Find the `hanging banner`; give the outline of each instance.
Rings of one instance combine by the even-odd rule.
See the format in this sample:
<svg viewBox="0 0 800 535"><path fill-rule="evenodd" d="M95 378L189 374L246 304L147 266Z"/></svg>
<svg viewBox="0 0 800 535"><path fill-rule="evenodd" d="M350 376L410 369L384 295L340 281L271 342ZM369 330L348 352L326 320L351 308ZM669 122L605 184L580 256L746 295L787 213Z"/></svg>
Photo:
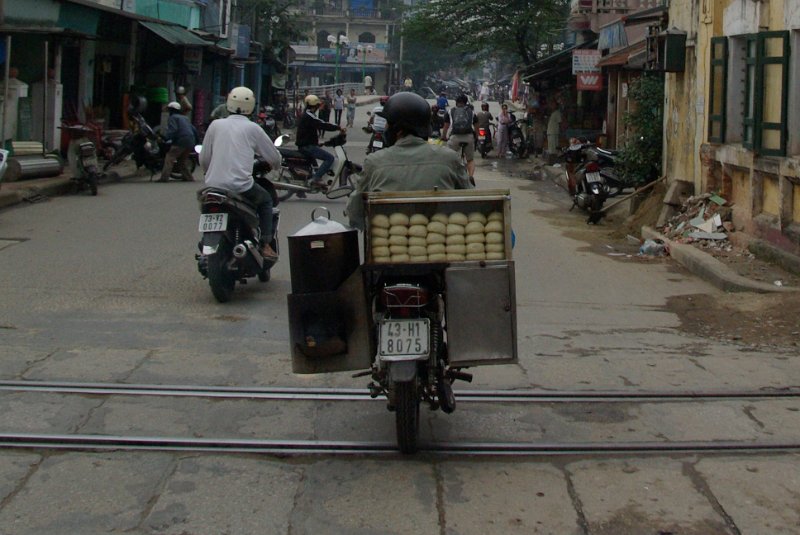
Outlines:
<svg viewBox="0 0 800 535"><path fill-rule="evenodd" d="M183 62L189 74L200 74L202 67L202 62L203 52L201 48L197 47L184 47L183 52Z"/></svg>
<svg viewBox="0 0 800 535"><path fill-rule="evenodd" d="M599 73L600 69L597 65L601 57L601 52L598 50L579 49L573 51L572 60L572 74L595 72Z"/></svg>
<svg viewBox="0 0 800 535"><path fill-rule="evenodd" d="M580 91L601 91L603 88L603 78L601 72L595 73L583 73L577 75L577 85L576 89Z"/></svg>

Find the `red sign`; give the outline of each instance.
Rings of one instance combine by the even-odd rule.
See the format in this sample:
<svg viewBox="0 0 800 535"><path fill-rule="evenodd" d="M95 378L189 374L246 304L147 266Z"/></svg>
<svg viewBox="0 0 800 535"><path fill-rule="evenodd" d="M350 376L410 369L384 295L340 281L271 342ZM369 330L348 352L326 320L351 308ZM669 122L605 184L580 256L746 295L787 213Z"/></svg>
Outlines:
<svg viewBox="0 0 800 535"><path fill-rule="evenodd" d="M603 88L603 77L601 73L581 73L577 75L577 90L586 91L601 91Z"/></svg>

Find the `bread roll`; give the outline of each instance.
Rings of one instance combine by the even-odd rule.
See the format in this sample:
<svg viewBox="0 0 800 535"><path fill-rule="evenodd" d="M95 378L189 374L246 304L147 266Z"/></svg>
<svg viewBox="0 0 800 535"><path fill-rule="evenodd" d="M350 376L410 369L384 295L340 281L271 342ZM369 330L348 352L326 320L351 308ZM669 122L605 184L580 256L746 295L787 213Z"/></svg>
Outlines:
<svg viewBox="0 0 800 535"><path fill-rule="evenodd" d="M446 248L446 253L449 254L460 254L462 255L466 254L466 246L464 245L447 245Z"/></svg>
<svg viewBox="0 0 800 535"><path fill-rule="evenodd" d="M445 224L449 223L448 219L448 215L441 213L436 213L431 217L431 221L435 222L439 222Z"/></svg>
<svg viewBox="0 0 800 535"><path fill-rule="evenodd" d="M383 257L387 257L391 255L391 253L389 247L376 247L372 249L372 254L373 258Z"/></svg>
<svg viewBox="0 0 800 535"><path fill-rule="evenodd" d="M391 255L406 254L408 254L408 247L404 245L390 245L389 248Z"/></svg>
<svg viewBox="0 0 800 535"><path fill-rule="evenodd" d="M413 214L410 219L410 225L427 225L429 221L427 217L423 214Z"/></svg>
<svg viewBox="0 0 800 535"><path fill-rule="evenodd" d="M393 235L406 236L408 235L408 227L401 225L393 225L389 230L389 235Z"/></svg>
<svg viewBox="0 0 800 535"><path fill-rule="evenodd" d="M466 254L474 254L481 253L481 254L485 252L484 244L480 243L471 243L466 246Z"/></svg>
<svg viewBox="0 0 800 535"><path fill-rule="evenodd" d="M484 260L486 259L486 254L484 253L467 253L466 256L466 260L471 260L475 261Z"/></svg>
<svg viewBox="0 0 800 535"><path fill-rule="evenodd" d="M379 237L375 237L373 236L371 243L371 244L373 248L378 247L388 247L389 243L388 239L387 238Z"/></svg>
<svg viewBox="0 0 800 535"><path fill-rule="evenodd" d="M445 244L429 244L426 249L428 255L437 254L446 254L446 248Z"/></svg>
<svg viewBox="0 0 800 535"><path fill-rule="evenodd" d="M427 231L430 233L446 234L446 223L442 223L437 221L433 221L427 224Z"/></svg>
<svg viewBox="0 0 800 535"><path fill-rule="evenodd" d="M408 238L404 236L391 235L388 239L388 243L391 247L393 245L408 246Z"/></svg>
<svg viewBox="0 0 800 535"><path fill-rule="evenodd" d="M376 263L390 263L391 261L391 257L389 256L384 256L380 257L374 257L373 260Z"/></svg>
<svg viewBox="0 0 800 535"><path fill-rule="evenodd" d="M417 237L413 236L408 238L408 245L411 246L421 246L425 247L427 245L427 241L425 237Z"/></svg>
<svg viewBox="0 0 800 535"><path fill-rule="evenodd" d="M468 216L468 221L471 222L479 222L482 224L486 224L487 220L486 216L483 214L479 212L471 212Z"/></svg>
<svg viewBox="0 0 800 535"><path fill-rule="evenodd" d="M389 215L389 221L391 226L400 225L408 226L409 222L409 217L403 213L397 212Z"/></svg>
<svg viewBox="0 0 800 535"><path fill-rule="evenodd" d="M408 254L413 257L416 256L426 256L428 253L426 246L408 246Z"/></svg>
<svg viewBox="0 0 800 535"><path fill-rule="evenodd" d="M483 223L475 221L468 223L465 227L465 232L467 235L474 234L482 234L485 232Z"/></svg>
<svg viewBox="0 0 800 535"><path fill-rule="evenodd" d="M463 245L466 243L464 235L458 234L450 235L446 237L445 243L448 245Z"/></svg>
<svg viewBox="0 0 800 535"><path fill-rule="evenodd" d="M408 234L409 236L424 237L428 234L428 228L424 225L413 225L409 227Z"/></svg>
<svg viewBox="0 0 800 535"><path fill-rule="evenodd" d="M448 253L446 256L447 261L462 261L466 260L466 256L463 254Z"/></svg>
<svg viewBox="0 0 800 535"><path fill-rule="evenodd" d="M410 258L408 254L393 254L391 257L391 261L394 262L409 262Z"/></svg>
<svg viewBox="0 0 800 535"><path fill-rule="evenodd" d="M418 256L410 256L410 261L413 262L425 262L429 261L427 255L422 255Z"/></svg>
<svg viewBox="0 0 800 535"><path fill-rule="evenodd" d="M486 244L485 247L486 252L489 252L504 253L505 245L502 243L489 243L491 244Z"/></svg>
<svg viewBox="0 0 800 535"><path fill-rule="evenodd" d="M389 234L389 230L385 228L377 227L372 227L370 230L372 238L373 237L377 237L388 238Z"/></svg>
<svg viewBox="0 0 800 535"><path fill-rule="evenodd" d="M384 228L388 229L391 226L389 221L389 217L385 215L381 214L376 214L371 220L371 226L374 227Z"/></svg>
<svg viewBox="0 0 800 535"><path fill-rule="evenodd" d="M497 243L504 243L503 233L494 232L490 232L486 234L486 244Z"/></svg>
<svg viewBox="0 0 800 535"><path fill-rule="evenodd" d="M429 254L428 257L428 261L431 262L443 262L447 260L447 255L443 253L437 253L435 254Z"/></svg>
<svg viewBox="0 0 800 535"><path fill-rule="evenodd" d="M485 228L485 232L503 232L504 228L501 221L491 221L486 224Z"/></svg>
<svg viewBox="0 0 800 535"><path fill-rule="evenodd" d="M478 234L470 234L466 236L466 240L464 241L468 244L473 243L478 243L483 244L485 241L485 235L482 233Z"/></svg>
<svg viewBox="0 0 800 535"><path fill-rule="evenodd" d="M501 260L505 259L505 255L504 253L492 252L487 252L486 255L486 260Z"/></svg>
<svg viewBox="0 0 800 535"><path fill-rule="evenodd" d="M427 244L434 244L439 243L444 244L446 239L443 234L433 233L429 233L426 237Z"/></svg>
<svg viewBox="0 0 800 535"><path fill-rule="evenodd" d="M464 226L468 223L468 219L466 215L460 212L453 212L448 218L448 223Z"/></svg>
<svg viewBox="0 0 800 535"><path fill-rule="evenodd" d="M504 218L502 213L498 212L491 212L487 218L487 221L498 221L502 222Z"/></svg>
<svg viewBox="0 0 800 535"><path fill-rule="evenodd" d="M462 235L466 232L464 232L464 227L463 225L455 224L448 224L447 226L446 235L450 236L451 235L456 235L460 234Z"/></svg>

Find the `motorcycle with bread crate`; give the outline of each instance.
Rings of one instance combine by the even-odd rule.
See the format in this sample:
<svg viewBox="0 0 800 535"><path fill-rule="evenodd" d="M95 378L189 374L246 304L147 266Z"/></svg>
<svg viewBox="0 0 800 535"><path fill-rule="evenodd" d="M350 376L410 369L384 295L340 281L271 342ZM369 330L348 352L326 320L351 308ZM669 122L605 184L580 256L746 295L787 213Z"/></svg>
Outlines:
<svg viewBox="0 0 800 535"><path fill-rule="evenodd" d="M373 381L367 386L372 397L386 396L388 409L394 413L398 447L404 454L420 450L420 405L450 413L456 409L455 380L472 381L466 368L496 364L509 364L517 362L515 284L510 221L510 198L507 190L457 190L453 191L379 192L365 194L364 263L359 262L357 230L347 229L312 236L303 231L289 238L292 290L289 299L290 334L294 373L309 373L362 370L353 377L369 376ZM306 266L320 265L333 266L334 274L320 286L319 273Z"/></svg>

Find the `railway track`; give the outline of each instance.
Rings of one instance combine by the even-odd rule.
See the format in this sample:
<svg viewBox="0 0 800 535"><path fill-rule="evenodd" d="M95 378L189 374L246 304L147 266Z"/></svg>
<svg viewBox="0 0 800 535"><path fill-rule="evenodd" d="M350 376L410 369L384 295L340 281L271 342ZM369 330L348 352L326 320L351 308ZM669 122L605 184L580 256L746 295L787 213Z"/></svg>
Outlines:
<svg viewBox="0 0 800 535"><path fill-rule="evenodd" d="M73 434L44 434L0 433L0 448L62 450L119 451L138 450L176 452L201 452L226 454L245 453L287 456L330 455L395 455L398 451L394 442L303 440L125 436ZM536 457L569 455L604 456L619 454L742 453L775 453L800 451L800 441L768 442L745 441L619 442L572 443L568 442L438 442L422 443L420 453L447 456L495 456ZM381 398L371 398L366 389L285 387L242 387L65 382L61 381L0 381L0 392L29 392L101 396L151 396L232 399L301 401L368 401ZM560 403L677 402L754 399L783 399L800 398L800 388L748 390L615 391L476 390L462 390L455 393L459 402L476 403Z"/></svg>
<svg viewBox="0 0 800 535"><path fill-rule="evenodd" d="M268 400L322 401L367 401L380 398L372 398L366 389L338 388L272 387L239 387L184 385L167 385L63 382L59 381L0 381L0 391L35 392L54 394L152 396ZM528 403L623 402L638 401L659 402L785 398L800 398L800 389L781 389L733 390L635 391L558 391L536 390L460 390L455 393L459 402L505 402Z"/></svg>

